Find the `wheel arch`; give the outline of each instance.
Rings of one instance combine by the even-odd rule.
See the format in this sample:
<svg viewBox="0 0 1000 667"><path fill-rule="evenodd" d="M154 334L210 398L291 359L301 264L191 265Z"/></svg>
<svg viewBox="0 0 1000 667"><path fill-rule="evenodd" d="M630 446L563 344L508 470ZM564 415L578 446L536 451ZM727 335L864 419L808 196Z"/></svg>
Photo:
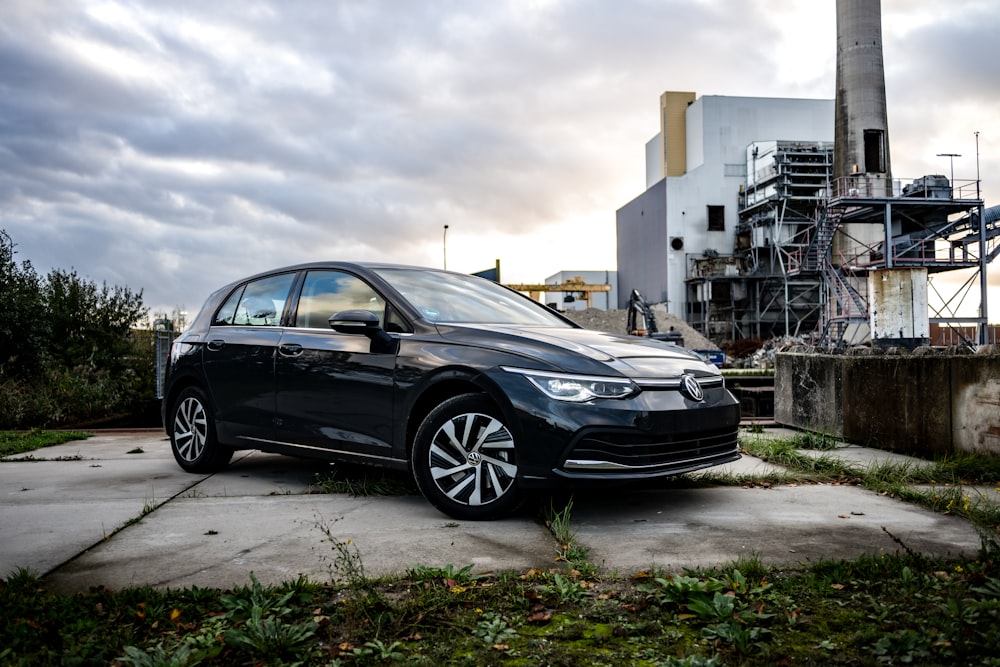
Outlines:
<svg viewBox="0 0 1000 667"><path fill-rule="evenodd" d="M453 369L439 374L434 381L424 387L409 408L404 437L407 461L411 459L413 445L418 430L427 416L434 408L450 398L465 394L473 394L480 395L490 400L503 415L507 426L517 438L519 429L513 408L503 392L483 373Z"/></svg>
<svg viewBox="0 0 1000 667"><path fill-rule="evenodd" d="M190 387L197 387L207 394L204 384L194 375L188 374L184 374L173 380L168 386L167 392L164 396L162 403L162 419L164 430L169 437L172 433L172 421L170 418L175 403L179 395L186 389Z"/></svg>

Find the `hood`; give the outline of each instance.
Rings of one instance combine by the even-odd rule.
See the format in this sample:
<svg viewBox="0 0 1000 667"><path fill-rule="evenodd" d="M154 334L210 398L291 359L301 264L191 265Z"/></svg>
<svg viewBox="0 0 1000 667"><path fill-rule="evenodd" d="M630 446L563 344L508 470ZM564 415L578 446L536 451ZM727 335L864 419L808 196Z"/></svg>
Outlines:
<svg viewBox="0 0 1000 667"><path fill-rule="evenodd" d="M496 348L541 360L566 372L591 373L608 373L608 368L630 378L667 378L689 373L699 376L719 375L718 369L694 353L681 347L649 338L608 333L584 329L551 327L520 327L491 325L439 325L439 333L448 338L456 338L468 343Z"/></svg>

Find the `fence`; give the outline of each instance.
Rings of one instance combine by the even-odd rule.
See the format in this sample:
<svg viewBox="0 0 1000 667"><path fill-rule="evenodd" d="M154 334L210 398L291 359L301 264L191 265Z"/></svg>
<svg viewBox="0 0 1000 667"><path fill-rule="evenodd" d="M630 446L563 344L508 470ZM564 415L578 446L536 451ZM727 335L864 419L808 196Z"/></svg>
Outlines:
<svg viewBox="0 0 1000 667"><path fill-rule="evenodd" d="M978 344L978 328L973 325L944 325L936 323L930 323L930 344L934 346L949 347L967 344ZM1000 325L988 325L986 333L986 344L1000 344Z"/></svg>

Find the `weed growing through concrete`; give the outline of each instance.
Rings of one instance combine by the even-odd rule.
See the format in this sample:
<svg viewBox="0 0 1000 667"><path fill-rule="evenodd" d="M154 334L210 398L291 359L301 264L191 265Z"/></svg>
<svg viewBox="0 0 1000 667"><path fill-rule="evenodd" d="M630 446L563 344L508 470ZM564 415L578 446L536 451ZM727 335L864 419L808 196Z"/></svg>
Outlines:
<svg viewBox="0 0 1000 667"><path fill-rule="evenodd" d="M786 467L791 471L784 478L797 482L819 482L857 485L938 511L964 517L976 526L993 534L1000 529L1000 503L978 491L970 491L966 487L973 485L1000 487L1000 457L967 454L953 455L926 462L879 460L864 466L837 456L837 445L831 437L800 434L792 438L768 438L757 436L744 436L742 445L749 453L766 461ZM720 483L726 483L726 478L708 475L704 478ZM819 456L802 452L809 449L825 451ZM753 483L753 479L742 477L732 482Z"/></svg>
<svg viewBox="0 0 1000 667"><path fill-rule="evenodd" d="M333 559L326 564L332 583L345 585L353 591L364 587L366 580L363 561L360 552L351 538L341 539L334 535L332 527L344 517L335 518L332 522L324 522L321 517L317 517L316 526L323 534L333 549Z"/></svg>
<svg viewBox="0 0 1000 667"><path fill-rule="evenodd" d="M545 512L545 525L556 539L557 545L557 561L563 561L573 570L586 576L593 574L594 569L588 561L589 550L577 541L575 532L570 526L570 522L573 505L572 495L565 503L561 509L556 508L555 501L551 501Z"/></svg>
<svg viewBox="0 0 1000 667"><path fill-rule="evenodd" d="M312 487L316 493L343 494L355 497L413 495L419 495L419 491L411 477L390 471L372 467L341 465L334 466L331 472L317 475Z"/></svg>

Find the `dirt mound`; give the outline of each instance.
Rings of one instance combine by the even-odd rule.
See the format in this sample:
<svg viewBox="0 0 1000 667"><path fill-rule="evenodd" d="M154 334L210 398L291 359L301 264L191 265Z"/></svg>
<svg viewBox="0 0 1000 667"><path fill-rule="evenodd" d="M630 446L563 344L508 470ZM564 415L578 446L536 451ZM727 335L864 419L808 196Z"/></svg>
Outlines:
<svg viewBox="0 0 1000 667"><path fill-rule="evenodd" d="M623 334L627 333L627 310L605 310L590 308L584 310L568 311L563 314L584 328L612 333ZM682 334L684 345L687 349L707 350L718 350L717 346L679 318L669 313L661 306L653 305L658 331L667 331L672 327Z"/></svg>

